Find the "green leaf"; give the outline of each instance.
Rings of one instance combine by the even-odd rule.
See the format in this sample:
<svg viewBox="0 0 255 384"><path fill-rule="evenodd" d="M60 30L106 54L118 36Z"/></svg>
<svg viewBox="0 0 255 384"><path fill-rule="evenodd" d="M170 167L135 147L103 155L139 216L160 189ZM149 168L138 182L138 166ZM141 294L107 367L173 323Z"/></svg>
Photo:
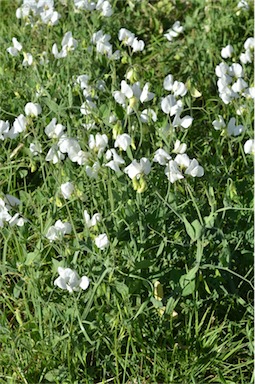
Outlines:
<svg viewBox="0 0 255 384"><path fill-rule="evenodd" d="M39 254L36 252L30 252L28 253L27 254L26 259L24 264L28 266L34 263L37 258L37 260L38 262L40 258L40 254Z"/></svg>
<svg viewBox="0 0 255 384"><path fill-rule="evenodd" d="M194 241L195 239L195 231L191 224L188 221L185 217L183 217L183 221L185 225L186 231L189 236L191 239L192 240Z"/></svg>
<svg viewBox="0 0 255 384"><path fill-rule="evenodd" d="M187 296L191 294L195 291L195 279L191 281L186 285L185 286L182 291L182 296Z"/></svg>
<svg viewBox="0 0 255 384"><path fill-rule="evenodd" d="M115 282L115 286L116 290L120 293L123 299L127 297L129 294L129 289L127 285L122 282Z"/></svg>

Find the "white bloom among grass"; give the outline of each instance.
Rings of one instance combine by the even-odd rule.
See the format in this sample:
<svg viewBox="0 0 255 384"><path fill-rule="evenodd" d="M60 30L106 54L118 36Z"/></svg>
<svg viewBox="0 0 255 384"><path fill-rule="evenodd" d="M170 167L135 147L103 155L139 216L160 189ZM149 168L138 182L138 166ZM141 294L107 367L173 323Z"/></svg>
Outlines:
<svg viewBox="0 0 255 384"><path fill-rule="evenodd" d="M55 124L57 123L57 119L55 118L53 118L49 124L48 124L44 130L45 134L50 138L59 138L63 135L64 131L66 128L61 124Z"/></svg>
<svg viewBox="0 0 255 384"><path fill-rule="evenodd" d="M22 49L22 43L21 45L15 37L13 38L12 39L13 46L12 47L8 47L7 50L8 53L13 56L17 56Z"/></svg>
<svg viewBox="0 0 255 384"><path fill-rule="evenodd" d="M10 127L9 121L0 120L0 140L5 140L8 136L8 134Z"/></svg>
<svg viewBox="0 0 255 384"><path fill-rule="evenodd" d="M124 134L118 135L116 138L114 145L115 148L118 147L124 151L127 151L127 149L131 144L131 136L125 133Z"/></svg>
<svg viewBox="0 0 255 384"><path fill-rule="evenodd" d="M180 21L176 21L173 25L164 35L167 39L167 40L171 42L174 38L176 38L179 34L183 32L183 26L181 26Z"/></svg>
<svg viewBox="0 0 255 384"><path fill-rule="evenodd" d="M124 169L124 172L131 178L129 179L134 179L134 178L138 179L143 175L147 175L150 173L151 169L151 164L148 158L142 157L139 163L137 160L133 160L131 164Z"/></svg>
<svg viewBox="0 0 255 384"><path fill-rule="evenodd" d="M46 238L50 240L50 242L57 240L61 240L64 236L66 234L70 234L72 230L71 224L67 222L62 222L61 220L57 220L57 221L54 225L49 228L46 234Z"/></svg>
<svg viewBox="0 0 255 384"><path fill-rule="evenodd" d="M70 198L74 191L74 186L72 182L68 182L61 184L60 188L61 190L62 196L63 194L64 199L70 199Z"/></svg>
<svg viewBox="0 0 255 384"><path fill-rule="evenodd" d="M223 48L222 47L221 54L222 58L226 59L227 58L231 58L233 54L234 50L232 45L228 44L230 45L228 45Z"/></svg>
<svg viewBox="0 0 255 384"><path fill-rule="evenodd" d="M101 250L102 250L106 249L109 245L109 241L107 236L106 233L102 233L104 234L101 234L95 238L95 243L97 247Z"/></svg>
<svg viewBox="0 0 255 384"><path fill-rule="evenodd" d="M227 126L227 131L229 135L233 136L237 136L241 134L245 130L244 126L240 125L237 125L236 127L236 119L233 117L232 117L229 122Z"/></svg>
<svg viewBox="0 0 255 384"><path fill-rule="evenodd" d="M5 222L7 222L11 220L11 215L10 215L6 206L6 204L4 200L0 198L0 227L3 227Z"/></svg>
<svg viewBox="0 0 255 384"><path fill-rule="evenodd" d="M159 164L164 166L165 165L171 160L171 156L164 150L165 149L159 148L155 153L153 160L155 162L159 163Z"/></svg>
<svg viewBox="0 0 255 384"><path fill-rule="evenodd" d="M40 113L41 115L42 109L40 105L41 104L35 103L30 102L25 105L25 112L26 116L37 117Z"/></svg>
<svg viewBox="0 0 255 384"><path fill-rule="evenodd" d="M99 213L95 213L91 218L87 210L84 210L83 215L86 227L89 228L90 228L97 225L97 223L101 221L101 214Z"/></svg>
<svg viewBox="0 0 255 384"><path fill-rule="evenodd" d="M83 276L80 278L76 271L73 270L69 268L65 268L59 267L58 268L59 277L54 281L54 285L64 290L69 290L67 291L71 293L74 291L79 291L80 289L85 290L89 287L89 279L87 276Z"/></svg>
<svg viewBox="0 0 255 384"><path fill-rule="evenodd" d="M244 151L246 154L250 154L254 155L255 153L255 141L254 139L250 139L246 141L244 145Z"/></svg>
<svg viewBox="0 0 255 384"><path fill-rule="evenodd" d="M97 153L98 158L100 158L108 144L108 136L107 138L106 134L100 135L102 134L97 133L95 136L91 134L89 137L89 142L88 140L89 148L93 150Z"/></svg>

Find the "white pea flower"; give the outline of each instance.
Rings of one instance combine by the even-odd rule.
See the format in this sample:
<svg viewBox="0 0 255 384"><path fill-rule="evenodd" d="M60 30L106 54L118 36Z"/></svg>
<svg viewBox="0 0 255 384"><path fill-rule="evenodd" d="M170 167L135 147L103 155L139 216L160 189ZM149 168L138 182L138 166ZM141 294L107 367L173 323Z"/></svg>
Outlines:
<svg viewBox="0 0 255 384"><path fill-rule="evenodd" d="M57 25L59 20L61 16L57 11L54 11L54 8L49 8L40 13L41 21L45 24L47 24L51 26Z"/></svg>
<svg viewBox="0 0 255 384"><path fill-rule="evenodd" d="M25 105L25 113L27 116L36 117L42 112L42 109L40 105L41 104L35 103L30 102Z"/></svg>
<svg viewBox="0 0 255 384"><path fill-rule="evenodd" d="M100 158L108 144L108 136L107 138L106 134L100 135L102 134L97 133L96 136L92 135L89 136L89 142L88 140L89 148L94 150L98 154L98 158Z"/></svg>
<svg viewBox="0 0 255 384"><path fill-rule="evenodd" d="M162 99L161 104L161 108L162 110L165 114L169 114L171 116L175 115L182 107L182 101L180 100L176 101L175 97L173 95L169 95Z"/></svg>
<svg viewBox="0 0 255 384"><path fill-rule="evenodd" d="M123 151L127 151L127 149L131 144L131 136L125 133L124 134L118 135L116 138L114 145L115 148L118 147L122 149Z"/></svg>
<svg viewBox="0 0 255 384"><path fill-rule="evenodd" d="M181 143L180 140L176 140L175 145L174 143L174 148L173 152L177 154L183 154L185 153L187 149L187 145L185 143Z"/></svg>
<svg viewBox="0 0 255 384"><path fill-rule="evenodd" d="M10 127L9 121L0 120L0 140L3 140L8 137L8 134Z"/></svg>
<svg viewBox="0 0 255 384"><path fill-rule="evenodd" d="M60 187L61 191L62 194L65 199L70 199L71 196L74 190L74 188L73 183L69 182L67 182L63 184L62 183Z"/></svg>
<svg viewBox="0 0 255 384"><path fill-rule="evenodd" d="M33 58L31 54L32 53L29 53L23 52L24 59L23 60L22 65L26 67L27 66L31 66L33 62Z"/></svg>
<svg viewBox="0 0 255 384"><path fill-rule="evenodd" d="M250 139L246 141L244 145L244 152L247 154L253 154L254 156L255 152L255 141L254 139Z"/></svg>
<svg viewBox="0 0 255 384"><path fill-rule="evenodd" d="M172 90L174 81L173 79L173 75L171 74L170 74L166 76L164 80L163 85L164 89L170 91Z"/></svg>
<svg viewBox="0 0 255 384"><path fill-rule="evenodd" d="M56 118L53 118L49 124L48 124L44 130L45 134L50 138L60 138L63 134L64 130L66 129L63 125L59 124L56 124L57 120Z"/></svg>
<svg viewBox="0 0 255 384"><path fill-rule="evenodd" d="M236 82L232 85L232 90L237 93L244 91L244 90L249 87L248 86L247 82L245 82L242 78L238 78Z"/></svg>
<svg viewBox="0 0 255 384"><path fill-rule="evenodd" d="M153 160L155 162L159 163L161 165L165 165L171 160L171 156L164 150L165 149L159 148L155 153Z"/></svg>
<svg viewBox="0 0 255 384"><path fill-rule="evenodd" d="M91 40L94 45L96 45L96 49L98 53L105 54L109 57L113 56L112 55L112 44L109 42L111 38L111 35L107 34L104 34L102 30L99 30L92 35L92 40Z"/></svg>
<svg viewBox="0 0 255 384"><path fill-rule="evenodd" d="M178 36L179 34L183 32L183 26L180 25L180 21L176 21L172 27L172 28L168 30L166 34L163 35L167 38L167 40L171 42L173 39L174 38Z"/></svg>
<svg viewBox="0 0 255 384"><path fill-rule="evenodd" d="M5 222L6 222L10 221L11 217L11 215L9 213L5 203L3 199L0 198L0 227L3 227Z"/></svg>
<svg viewBox="0 0 255 384"><path fill-rule="evenodd" d="M67 222L62 222L61 220L57 220L57 221L54 225L49 228L45 236L50 240L50 242L57 240L61 240L65 234L70 234L72 229L71 224Z"/></svg>
<svg viewBox="0 0 255 384"><path fill-rule="evenodd" d="M68 290L71 294L74 291L79 291L79 289L86 290L89 286L89 282L90 284L89 278L86 276L82 276L81 279L75 270L74 272L71 268L66 268L58 267L58 269L59 277L54 281L54 285L64 290Z"/></svg>
<svg viewBox="0 0 255 384"><path fill-rule="evenodd" d="M220 115L218 115L218 120L214 120L212 123L213 126L215 130L219 130L223 128L225 128L226 125L224 120L222 116Z"/></svg>
<svg viewBox="0 0 255 384"><path fill-rule="evenodd" d="M177 182L176 181L184 178L184 177L179 169L177 162L173 161L175 160L170 160L167 164L165 170L165 174L170 182L171 183Z"/></svg>
<svg viewBox="0 0 255 384"><path fill-rule="evenodd" d="M138 39L136 36L133 41L131 46L133 50L133 52L138 52L143 51L145 44L143 40L138 40Z"/></svg>
<svg viewBox="0 0 255 384"><path fill-rule="evenodd" d="M123 42L123 44L130 46L131 46L135 38L135 34L125 28L121 28L119 31L118 36L119 40Z"/></svg>
<svg viewBox="0 0 255 384"><path fill-rule="evenodd" d="M7 134L9 138L13 139L17 137L20 133L26 130L27 125L27 121L26 117L22 114L20 114L15 120L12 127Z"/></svg>
<svg viewBox="0 0 255 384"><path fill-rule="evenodd" d="M121 165L125 164L125 162L122 157L117 154L116 150L112 148L112 149L107 150L106 154L105 155L106 159L110 161L104 165L110 168L115 171L115 172L120 173L121 171L119 167ZM114 158L111 161L110 159Z"/></svg>
<svg viewBox="0 0 255 384"><path fill-rule="evenodd" d="M184 168L188 168L190 164L190 160L191 161L187 154L183 153L184 154L177 154L177 155L174 160L178 165L181 169Z"/></svg>
<svg viewBox="0 0 255 384"><path fill-rule="evenodd" d="M148 159L143 157L142 159L141 157L140 164L137 160L133 160L131 164L124 169L124 172L131 178L129 179L134 179L134 178L138 179L144 174L146 175L150 173L151 169L151 165L149 160Z"/></svg>
<svg viewBox="0 0 255 384"><path fill-rule="evenodd" d="M172 123L172 124L174 127L181 126L186 129L191 126L192 122L193 122L193 118L191 116L187 115L182 118L180 117L181 109L180 109L178 110L177 111L175 117Z"/></svg>
<svg viewBox="0 0 255 384"><path fill-rule="evenodd" d="M22 46L15 37L13 39L12 37L13 47L11 47L7 48L7 52L11 55L13 56L17 56L22 49Z"/></svg>
<svg viewBox="0 0 255 384"><path fill-rule="evenodd" d="M30 152L34 155L32 156L35 156L39 154L40 153L42 153L42 147L40 143L31 143L29 147Z"/></svg>
<svg viewBox="0 0 255 384"><path fill-rule="evenodd" d="M246 0L242 0L238 2L237 7L237 8L242 9L249 10L249 5L247 1Z"/></svg>
<svg viewBox="0 0 255 384"><path fill-rule="evenodd" d="M232 117L229 122L227 127L227 131L229 135L233 136L237 136L244 132L245 128L241 125L236 126L235 124L236 120L234 117Z"/></svg>
<svg viewBox="0 0 255 384"><path fill-rule="evenodd" d="M141 114L140 117L142 122L144 123L148 123L152 121L155 122L157 121L157 116L154 110L150 108L146 109L144 109Z"/></svg>
<svg viewBox="0 0 255 384"><path fill-rule="evenodd" d="M228 73L230 76L238 78L243 77L244 74L242 66L238 63L234 63L229 67L228 72Z"/></svg>
<svg viewBox="0 0 255 384"><path fill-rule="evenodd" d="M149 101L153 99L155 95L154 93L150 92L149 91L149 83L146 83L144 86L140 96L140 101L143 103L147 101Z"/></svg>
<svg viewBox="0 0 255 384"><path fill-rule="evenodd" d="M102 233L104 234L101 234L95 238L95 243L97 247L101 250L102 250L106 249L109 245L109 241L107 236L106 233Z"/></svg>
<svg viewBox="0 0 255 384"><path fill-rule="evenodd" d="M16 213L9 221L9 225L12 226L16 225L20 227L24 226L24 225L27 220L22 217L19 216L19 213Z"/></svg>
<svg viewBox="0 0 255 384"><path fill-rule="evenodd" d="M96 7L96 10L101 10L101 14L106 17L110 17L113 13L113 11L110 2L106 0L98 0Z"/></svg>
<svg viewBox="0 0 255 384"><path fill-rule="evenodd" d="M86 99L82 105L81 104L80 111L83 115L87 115L91 114L93 109L96 109L96 104L88 97L86 97Z"/></svg>
<svg viewBox="0 0 255 384"><path fill-rule="evenodd" d="M65 157L61 152L59 149L58 145L56 145L54 144L50 149L47 154L45 160L48 161L52 161L54 165L55 164L64 159Z"/></svg>
<svg viewBox="0 0 255 384"><path fill-rule="evenodd" d="M83 215L87 228L90 228L97 225L97 223L101 221L101 214L97 213L95 213L90 219L90 216L87 210L84 210Z"/></svg>
<svg viewBox="0 0 255 384"><path fill-rule="evenodd" d="M186 168L185 174L191 175L193 177L202 177L204 175L204 171L203 167L199 165L197 160L196 159L192 159L194 160L191 160L190 164L187 169Z"/></svg>
<svg viewBox="0 0 255 384"><path fill-rule="evenodd" d="M227 58L231 58L234 51L233 46L229 44L230 45L225 46L227 47L222 48L221 53L222 58L226 59Z"/></svg>
<svg viewBox="0 0 255 384"><path fill-rule="evenodd" d="M89 178L97 179L99 170L100 169L100 165L99 162L95 162L92 167L87 165L86 165L85 169L86 173Z"/></svg>

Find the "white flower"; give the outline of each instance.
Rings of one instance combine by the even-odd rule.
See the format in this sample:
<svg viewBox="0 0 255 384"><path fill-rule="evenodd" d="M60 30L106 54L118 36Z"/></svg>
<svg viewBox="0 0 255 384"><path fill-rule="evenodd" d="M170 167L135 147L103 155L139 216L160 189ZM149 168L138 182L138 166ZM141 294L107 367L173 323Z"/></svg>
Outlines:
<svg viewBox="0 0 255 384"><path fill-rule="evenodd" d="M101 10L102 15L106 17L110 17L113 13L113 11L110 2L106 0L98 0L96 7L97 10Z"/></svg>
<svg viewBox="0 0 255 384"><path fill-rule="evenodd" d="M248 88L248 86L247 82L245 82L242 78L238 78L236 82L232 85L232 90L237 93L240 92L241 92L247 88Z"/></svg>
<svg viewBox="0 0 255 384"><path fill-rule="evenodd" d="M11 215L10 215L6 206L4 200L3 201L0 197L0 227L3 227L5 222L6 222L10 221L11 217Z"/></svg>
<svg viewBox="0 0 255 384"><path fill-rule="evenodd" d="M161 107L162 111L166 114L168 114L171 116L175 115L180 108L182 108L182 104L181 100L176 101L175 97L173 95L169 95L162 99L161 103Z"/></svg>
<svg viewBox="0 0 255 384"><path fill-rule="evenodd" d="M109 246L109 241L107 236L106 233L102 233L104 234L101 234L95 238L95 243L97 247L101 250L103 250Z"/></svg>
<svg viewBox="0 0 255 384"><path fill-rule="evenodd" d="M255 141L254 139L250 139L246 141L244 145L244 152L247 154L253 154L254 156L255 152Z"/></svg>
<svg viewBox="0 0 255 384"><path fill-rule="evenodd" d="M148 91L149 87L149 83L146 83L143 88L142 92L140 96L140 101L143 103L147 101L149 101L153 99L155 95L154 93Z"/></svg>
<svg viewBox="0 0 255 384"><path fill-rule="evenodd" d="M57 221L54 225L49 228L45 236L50 240L50 242L57 240L61 240L65 234L70 234L72 229L71 226L71 224L67 222L62 222L61 220L57 220Z"/></svg>
<svg viewBox="0 0 255 384"><path fill-rule="evenodd" d="M44 130L45 134L50 138L60 138L63 134L64 130L66 129L63 125L59 124L56 124L57 120L56 118L53 118L49 124L48 124Z"/></svg>
<svg viewBox="0 0 255 384"><path fill-rule="evenodd" d="M22 64L24 66L31 66L33 62L33 58L31 54L32 53L28 53L24 52L23 53L24 58Z"/></svg>
<svg viewBox="0 0 255 384"><path fill-rule="evenodd" d="M69 182L67 182L63 184L62 183L60 187L61 191L62 194L65 199L70 199L71 196L74 190L74 188L73 183Z"/></svg>
<svg viewBox="0 0 255 384"><path fill-rule="evenodd" d="M249 5L247 1L246 0L242 0L238 2L237 7L237 8L242 9L242 8L246 10L249 10Z"/></svg>
<svg viewBox="0 0 255 384"><path fill-rule="evenodd" d="M231 46L233 45L227 45L226 47L222 48L221 53L222 58L226 58L224 59L232 57L232 55L234 51L233 47Z"/></svg>
<svg viewBox="0 0 255 384"><path fill-rule="evenodd" d="M163 35L168 39L166 40L171 41L181 33L183 32L183 27L181 26L179 21L176 21L172 27L172 28L168 30L166 34Z"/></svg>
<svg viewBox="0 0 255 384"><path fill-rule="evenodd" d="M212 126L213 124L215 130L219 130L223 128L225 128L226 125L224 120L222 116L220 115L218 115L218 120L214 120L212 123Z"/></svg>
<svg viewBox="0 0 255 384"><path fill-rule="evenodd" d="M173 152L179 154L181 154L185 153L187 149L187 145L185 143L181 143L180 140L176 140L175 145L174 143L174 148Z"/></svg>
<svg viewBox="0 0 255 384"><path fill-rule="evenodd" d="M56 44L53 44L52 48L52 52L54 56L56 59L63 58L67 56L68 52L75 50L77 48L78 44L77 40L72 37L72 33L73 32L69 31L67 32L66 32L63 38L61 43L62 47L61 51L59 52Z"/></svg>
<svg viewBox="0 0 255 384"><path fill-rule="evenodd" d="M41 106L37 103L34 103L30 102L25 105L25 114L28 116L37 117L42 111L42 110Z"/></svg>
<svg viewBox="0 0 255 384"><path fill-rule="evenodd" d="M20 51L22 50L22 46L15 37L13 39L12 37L13 47L11 47L7 48L7 52L13 56L17 56L19 52Z"/></svg>
<svg viewBox="0 0 255 384"><path fill-rule="evenodd" d="M95 213L90 219L90 216L87 210L84 210L83 215L87 228L90 228L97 225L97 223L101 221L101 214L97 213Z"/></svg>
<svg viewBox="0 0 255 384"><path fill-rule="evenodd" d="M99 159L102 155L105 149L108 144L108 138L105 133L102 135L100 134L98 132L94 138L94 135L90 135L89 138L88 145L89 143L89 148L92 149L98 153L98 155Z"/></svg>
<svg viewBox="0 0 255 384"><path fill-rule="evenodd" d="M9 130L8 134L7 134L9 138L13 139L17 137L21 132L25 131L25 130L27 126L27 121L26 117L22 114L20 114L15 120L13 124L13 127Z"/></svg>
<svg viewBox="0 0 255 384"><path fill-rule="evenodd" d="M140 161L140 164L137 160L133 160L131 164L124 169L124 172L132 179L136 178L139 179L142 174L145 174L146 175L150 173L151 167L150 161L146 158L143 157Z"/></svg>
<svg viewBox="0 0 255 384"><path fill-rule="evenodd" d="M238 63L234 63L229 67L228 72L228 73L230 76L238 78L243 77L243 70L242 66Z"/></svg>
<svg viewBox="0 0 255 384"><path fill-rule="evenodd" d="M22 217L19 217L19 213L16 213L9 221L9 225L11 226L18 225L16 226L22 227L25 223L27 220Z"/></svg>
<svg viewBox="0 0 255 384"><path fill-rule="evenodd" d="M88 96L82 105L81 104L80 112L84 115L88 115L92 113L92 110L96 108L96 105Z"/></svg>
<svg viewBox="0 0 255 384"><path fill-rule="evenodd" d="M189 167L190 163L191 160L189 158L187 154L183 153L184 154L177 154L177 155L174 160L179 166L181 168L185 168Z"/></svg>
<svg viewBox="0 0 255 384"><path fill-rule="evenodd" d="M40 13L40 15L41 19L44 24L53 25L51 26L57 25L59 20L61 16L59 13L52 8L48 9L46 9L46 10Z"/></svg>
<svg viewBox="0 0 255 384"><path fill-rule="evenodd" d="M47 154L45 160L48 161L52 161L54 165L55 164L64 159L65 157L61 152L59 149L58 145L56 145L54 144L50 149Z"/></svg>
<svg viewBox="0 0 255 384"><path fill-rule="evenodd" d="M136 52L143 51L145 44L143 40L138 40L138 39L136 36L133 41L131 46L133 50L133 52Z"/></svg>
<svg viewBox="0 0 255 384"><path fill-rule="evenodd" d="M178 165L174 160L170 160L167 164L165 170L165 174L170 182L173 183L178 180L183 179L184 177L180 171Z"/></svg>
<svg viewBox="0 0 255 384"><path fill-rule="evenodd" d="M125 28L121 28L119 31L118 36L119 40L123 42L123 44L131 46L135 38L135 37L134 33L131 32Z"/></svg>
<svg viewBox="0 0 255 384"><path fill-rule="evenodd" d="M0 120L0 139L3 140L8 137L8 135L10 124L9 126L9 121L6 121Z"/></svg>
<svg viewBox="0 0 255 384"><path fill-rule="evenodd" d="M203 167L199 165L196 159L192 159L194 160L191 160L190 164L187 169L186 168L185 174L188 174L192 176L193 177L202 177L204 175L204 171Z"/></svg>
<svg viewBox="0 0 255 384"><path fill-rule="evenodd" d="M88 288L90 281L89 283L89 278L86 276L82 276L81 279L75 270L74 272L71 268L66 268L58 267L58 269L59 277L54 281L54 285L57 286L62 289L67 290L71 293L74 291L78 291L80 288L84 290Z"/></svg>
<svg viewBox="0 0 255 384"><path fill-rule="evenodd" d="M104 165L110 168L116 172L118 172L120 173L121 171L119 167L121 165L125 164L125 162L122 157L118 155L115 149L108 149L105 155L106 159L109 160L113 157L113 159Z"/></svg>
<svg viewBox="0 0 255 384"><path fill-rule="evenodd" d="M161 165L166 165L171 158L171 157L164 149L160 148L155 152L155 154L153 160L155 162L159 163Z"/></svg>
<svg viewBox="0 0 255 384"><path fill-rule="evenodd" d="M42 147L40 143L31 143L29 147L30 152L35 156L39 154L37 153L42 153Z"/></svg>
<svg viewBox="0 0 255 384"><path fill-rule="evenodd" d="M114 145L115 148L118 147L122 149L123 151L127 151L127 149L131 144L131 136L125 133L124 134L118 135L116 138Z"/></svg>
<svg viewBox="0 0 255 384"><path fill-rule="evenodd" d="M100 169L100 165L99 162L95 162L92 167L87 165L86 164L85 170L88 177L92 178L97 179L99 170Z"/></svg>
<svg viewBox="0 0 255 384"><path fill-rule="evenodd" d="M172 124L174 127L181 126L186 129L187 128L192 124L193 120L193 118L191 116L187 115L182 118L180 118L181 109L180 108L177 112L173 121Z"/></svg>
<svg viewBox="0 0 255 384"><path fill-rule="evenodd" d="M112 55L112 46L110 42L109 42L111 38L111 35L107 34L103 34L103 32L104 31L100 30L99 31L93 34L92 37L92 43L96 45L96 51L102 54L106 54L109 57L113 56Z"/></svg>
<svg viewBox="0 0 255 384"><path fill-rule="evenodd" d="M157 120L157 116L154 110L150 108L146 109L144 109L141 114L140 117L142 122L145 123L152 122L150 121L156 122Z"/></svg>
<svg viewBox="0 0 255 384"><path fill-rule="evenodd" d="M245 128L241 125L236 126L235 124L236 120L234 117L232 117L229 122L227 127L227 131L229 135L236 136L240 135L243 131L244 133Z"/></svg>

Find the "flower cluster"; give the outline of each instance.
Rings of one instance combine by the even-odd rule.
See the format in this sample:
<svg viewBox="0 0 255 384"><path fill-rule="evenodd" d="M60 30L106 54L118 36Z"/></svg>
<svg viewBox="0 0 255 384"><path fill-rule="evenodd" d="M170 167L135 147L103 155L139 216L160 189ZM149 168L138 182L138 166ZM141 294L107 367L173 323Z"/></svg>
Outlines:
<svg viewBox="0 0 255 384"><path fill-rule="evenodd" d="M123 45L129 46L132 48L133 52L136 52L143 51L145 44L143 40L138 40L134 33L125 28L121 28L119 31L118 36L119 40L123 43Z"/></svg>
<svg viewBox="0 0 255 384"><path fill-rule="evenodd" d="M96 47L97 52L101 54L105 54L109 59L118 60L120 57L120 53L118 50L113 53L113 48L111 42L110 44L111 35L107 34L104 34L102 30L99 30L92 35L92 37L91 41Z"/></svg>
<svg viewBox="0 0 255 384"><path fill-rule="evenodd" d="M46 238L50 240L50 242L63 239L64 235L69 234L72 232L71 224L67 222L62 222L61 220L57 220L57 221L54 225L49 228L46 234Z"/></svg>
<svg viewBox="0 0 255 384"><path fill-rule="evenodd" d="M176 127L180 126L184 128L187 128L191 126L193 119L192 117L188 115L181 117L181 114L183 110L183 102L181 99L177 99L178 97L182 97L186 95L187 89L184 83L178 81L174 81L173 77L174 76L170 74L165 77L163 84L164 89L172 93L165 97L161 101L161 108L164 113L170 116L174 116L172 123L172 127Z"/></svg>
<svg viewBox="0 0 255 384"><path fill-rule="evenodd" d="M182 33L184 28L181 26L180 21L176 21L170 29L164 35L167 39L167 40L171 42L174 38L178 37L178 35Z"/></svg>
<svg viewBox="0 0 255 384"><path fill-rule="evenodd" d="M204 171L203 167L199 165L198 161L195 159L191 160L185 152L187 148L186 144L182 143L182 145L179 140L175 142L175 147L173 152L178 153L173 160L168 152L161 148L156 151L154 156L153 161L158 163L163 166L165 166L165 174L170 182L173 183L179 180L184 178L183 171L185 175L189 175L193 177L201 177L204 175Z"/></svg>
<svg viewBox="0 0 255 384"><path fill-rule="evenodd" d="M23 0L22 5L16 11L16 17L19 19L25 19L27 25L33 26L36 19L37 19L37 24L40 20L43 24L52 25L57 25L60 18L60 14L54 9L54 0Z"/></svg>
<svg viewBox="0 0 255 384"><path fill-rule="evenodd" d="M15 57L19 55L19 52L21 52L23 48L22 44L14 37L12 40L13 46L8 47L7 50L7 51L10 55ZM23 51L23 56L24 58L22 64L24 67L31 66L33 62L33 58L31 54L32 53L30 53Z"/></svg>
<svg viewBox="0 0 255 384"><path fill-rule="evenodd" d="M65 58L68 54L68 52L73 51L77 48L78 44L77 40L72 37L72 33L73 32L70 31L66 32L62 40L61 45L62 47L60 52L58 51L57 44L55 43L53 44L52 49L52 53L56 59L63 58Z"/></svg>
<svg viewBox="0 0 255 384"><path fill-rule="evenodd" d="M101 11L101 15L106 17L110 17L113 13L113 11L110 2L106 0L98 0L97 2L90 0L74 0L74 4L77 9L81 10L94 11L94 10Z"/></svg>
<svg viewBox="0 0 255 384"><path fill-rule="evenodd" d="M20 214L16 212L17 213L14 213L12 217L11 212L11 210L16 208L17 207L21 204L21 201L13 196L6 194L3 200L0 197L0 227L3 227L5 222L8 222L9 225L12 226L16 225L20 227L24 225L26 221L27 220L22 217L20 217Z"/></svg>
<svg viewBox="0 0 255 384"><path fill-rule="evenodd" d="M230 119L227 125L227 129L226 126L226 124L222 116L220 114L218 117L218 120L214 120L212 123L212 126L213 124L215 130L220 130L224 129L223 132L227 132L228 135L233 136L237 136L241 134L245 129L243 125L236 125L236 119L233 117Z"/></svg>

